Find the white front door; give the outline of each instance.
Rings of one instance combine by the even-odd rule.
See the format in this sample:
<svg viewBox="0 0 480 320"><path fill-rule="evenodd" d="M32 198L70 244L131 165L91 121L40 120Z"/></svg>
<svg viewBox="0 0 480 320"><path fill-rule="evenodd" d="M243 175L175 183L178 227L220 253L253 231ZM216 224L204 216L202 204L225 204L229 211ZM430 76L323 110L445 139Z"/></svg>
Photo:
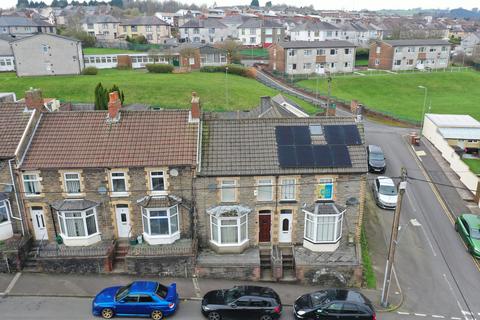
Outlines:
<svg viewBox="0 0 480 320"><path fill-rule="evenodd" d="M41 207L32 207L31 209L31 213L32 223L34 231L35 236L35 240L47 240L48 236L45 221L43 210Z"/></svg>
<svg viewBox="0 0 480 320"><path fill-rule="evenodd" d="M117 205L116 208L116 217L117 225L118 237L121 238L126 238L129 236L130 228L130 223L129 210L128 205Z"/></svg>
<svg viewBox="0 0 480 320"><path fill-rule="evenodd" d="M292 210L281 210L280 213L279 234L279 242L284 243L291 243L292 239Z"/></svg>
<svg viewBox="0 0 480 320"><path fill-rule="evenodd" d="M316 73L319 74L324 74L325 72L325 64L323 63L317 63L316 66Z"/></svg>

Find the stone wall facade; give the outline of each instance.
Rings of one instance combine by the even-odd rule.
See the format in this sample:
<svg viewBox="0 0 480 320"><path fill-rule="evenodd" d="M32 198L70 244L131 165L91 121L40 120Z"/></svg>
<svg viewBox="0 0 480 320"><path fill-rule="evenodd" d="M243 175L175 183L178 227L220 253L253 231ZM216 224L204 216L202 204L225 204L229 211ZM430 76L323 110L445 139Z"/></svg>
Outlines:
<svg viewBox="0 0 480 320"><path fill-rule="evenodd" d="M28 253L32 245L32 238L28 236L25 237L15 236L3 242L0 246L0 273L15 272L21 271L28 257Z"/></svg>
<svg viewBox="0 0 480 320"><path fill-rule="evenodd" d="M160 256L156 257L150 256L146 257L138 256L125 256L125 262L126 272L129 274L154 275L158 275L166 277L191 277L193 274L193 269L195 258L193 255L188 255L184 256Z"/></svg>

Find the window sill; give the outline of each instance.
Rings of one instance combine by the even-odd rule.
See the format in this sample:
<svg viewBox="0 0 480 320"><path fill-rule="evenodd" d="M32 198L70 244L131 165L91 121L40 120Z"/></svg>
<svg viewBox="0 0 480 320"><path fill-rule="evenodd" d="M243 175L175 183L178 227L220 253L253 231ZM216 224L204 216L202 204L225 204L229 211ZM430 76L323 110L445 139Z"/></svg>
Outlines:
<svg viewBox="0 0 480 320"><path fill-rule="evenodd" d="M153 196L164 196L168 195L168 191L150 191L150 195Z"/></svg>
<svg viewBox="0 0 480 320"><path fill-rule="evenodd" d="M119 193L112 192L110 196L111 197L128 197L130 195L129 192L117 192Z"/></svg>
<svg viewBox="0 0 480 320"><path fill-rule="evenodd" d="M101 241L101 235L100 233L96 233L88 236L76 237L69 237L63 234L60 234L62 238L65 245L68 246L88 246L96 243L100 241Z"/></svg>
<svg viewBox="0 0 480 320"><path fill-rule="evenodd" d="M44 197L44 194L42 193L38 194L25 194L25 197L28 198L35 198Z"/></svg>
<svg viewBox="0 0 480 320"><path fill-rule="evenodd" d="M0 225L0 240L5 240L11 238L13 235L13 230L11 221L7 220L8 221L1 222Z"/></svg>
<svg viewBox="0 0 480 320"><path fill-rule="evenodd" d="M72 194L66 193L65 192L64 197L69 198L75 198L84 197L86 196L85 193L76 193Z"/></svg>
<svg viewBox="0 0 480 320"><path fill-rule="evenodd" d="M171 244L180 239L180 232L175 233L171 235L150 235L144 232L145 233L142 233L144 239L148 244L152 245Z"/></svg>

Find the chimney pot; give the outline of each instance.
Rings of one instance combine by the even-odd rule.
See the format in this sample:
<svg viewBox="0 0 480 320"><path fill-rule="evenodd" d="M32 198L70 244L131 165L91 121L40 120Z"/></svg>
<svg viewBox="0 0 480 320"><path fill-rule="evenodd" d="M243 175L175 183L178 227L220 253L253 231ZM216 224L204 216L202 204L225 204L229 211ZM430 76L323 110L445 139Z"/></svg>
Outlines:
<svg viewBox="0 0 480 320"><path fill-rule="evenodd" d="M200 119L201 111L200 102L200 98L198 97L196 92L192 92L191 107L191 119L194 121L196 121Z"/></svg>
<svg viewBox="0 0 480 320"><path fill-rule="evenodd" d="M119 98L119 93L116 91L112 91L114 92L109 93L108 112L108 120L113 123L118 122L120 119L120 114L121 102Z"/></svg>
<svg viewBox="0 0 480 320"><path fill-rule="evenodd" d="M37 89L30 88L29 90L25 92L25 103L28 109L36 109L40 112L44 110L44 102L41 90Z"/></svg>

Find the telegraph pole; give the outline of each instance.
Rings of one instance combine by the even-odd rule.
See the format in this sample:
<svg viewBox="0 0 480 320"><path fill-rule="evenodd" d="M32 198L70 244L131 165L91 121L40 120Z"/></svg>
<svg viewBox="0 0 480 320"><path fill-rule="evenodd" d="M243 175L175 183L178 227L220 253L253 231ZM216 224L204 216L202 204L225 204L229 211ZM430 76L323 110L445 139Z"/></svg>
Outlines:
<svg viewBox="0 0 480 320"><path fill-rule="evenodd" d="M401 176L401 180L399 184L399 194L397 199L397 203L394 215L388 254L385 271L382 293L381 304L384 307L388 307L388 297L391 280L391 275L393 267L396 247L398 242L398 236L400 217L402 202L404 194L406 190L406 186L407 172L403 166Z"/></svg>

